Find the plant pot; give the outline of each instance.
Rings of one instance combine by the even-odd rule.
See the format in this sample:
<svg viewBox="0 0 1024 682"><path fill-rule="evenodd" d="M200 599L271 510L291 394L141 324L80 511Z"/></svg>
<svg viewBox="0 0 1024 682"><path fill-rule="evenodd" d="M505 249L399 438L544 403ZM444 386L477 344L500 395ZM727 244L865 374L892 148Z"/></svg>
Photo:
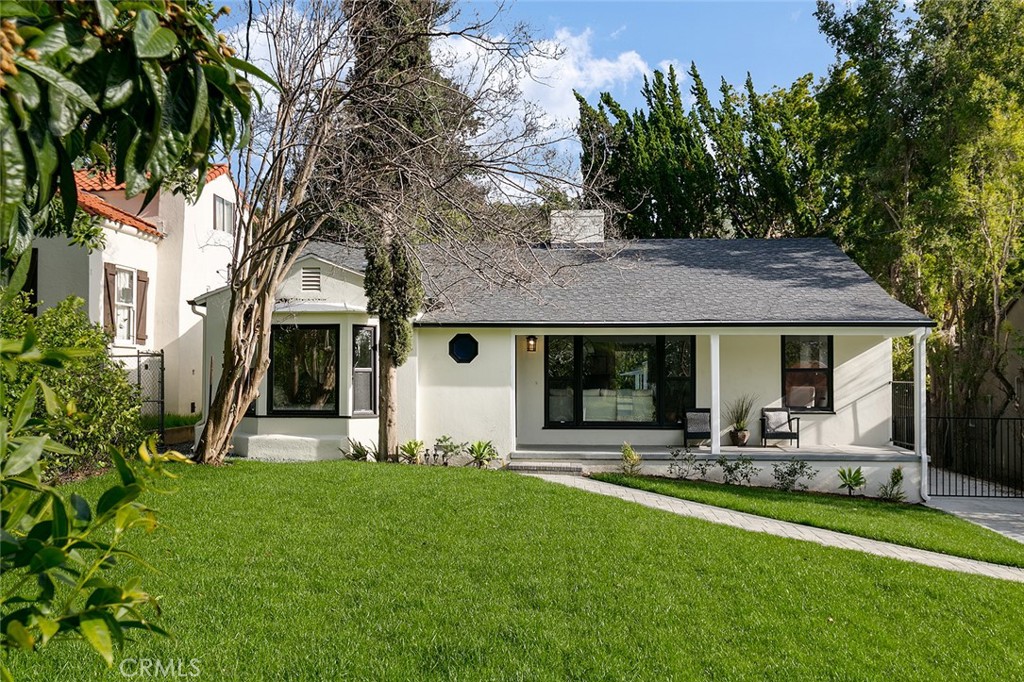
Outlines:
<svg viewBox="0 0 1024 682"><path fill-rule="evenodd" d="M749 430L743 430L741 431L733 430L729 432L733 446L745 446L749 439Z"/></svg>

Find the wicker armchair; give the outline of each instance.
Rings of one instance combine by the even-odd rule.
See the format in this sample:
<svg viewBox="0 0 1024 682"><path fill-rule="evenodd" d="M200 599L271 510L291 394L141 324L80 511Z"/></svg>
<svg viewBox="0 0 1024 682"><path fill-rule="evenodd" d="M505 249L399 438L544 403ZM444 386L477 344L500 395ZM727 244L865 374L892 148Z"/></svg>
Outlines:
<svg viewBox="0 0 1024 682"><path fill-rule="evenodd" d="M710 408L691 408L684 410L683 429L684 446L688 444L690 440L707 440L711 438L711 421Z"/></svg>

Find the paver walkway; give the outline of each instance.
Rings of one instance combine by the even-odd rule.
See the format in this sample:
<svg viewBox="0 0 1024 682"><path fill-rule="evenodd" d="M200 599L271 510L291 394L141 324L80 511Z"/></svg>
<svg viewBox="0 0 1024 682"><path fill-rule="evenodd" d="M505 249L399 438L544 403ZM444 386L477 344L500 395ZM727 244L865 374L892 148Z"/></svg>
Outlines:
<svg viewBox="0 0 1024 682"><path fill-rule="evenodd" d="M842 533L769 518L612 484L580 476L536 473L527 475L590 492L618 498L661 510L747 530L812 542L827 546L854 550L885 557L951 570L1020 582L1024 582L1024 569L958 557L855 536Z"/></svg>

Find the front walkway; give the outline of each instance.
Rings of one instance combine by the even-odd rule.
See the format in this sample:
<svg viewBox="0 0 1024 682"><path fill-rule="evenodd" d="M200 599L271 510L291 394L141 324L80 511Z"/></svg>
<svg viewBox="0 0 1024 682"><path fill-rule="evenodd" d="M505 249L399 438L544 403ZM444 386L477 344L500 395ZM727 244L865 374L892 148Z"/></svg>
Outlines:
<svg viewBox="0 0 1024 682"><path fill-rule="evenodd" d="M1020 542L1024 543L1024 498L945 497L932 496L927 505L950 513L1004 535Z"/></svg>
<svg viewBox="0 0 1024 682"><path fill-rule="evenodd" d="M607 483L584 477L560 474L526 474L548 481L594 493L618 498L680 515L693 517L746 530L813 542L826 546L854 550L885 557L951 570L1020 582L1024 582L1024 569L995 564L938 553L773 519Z"/></svg>

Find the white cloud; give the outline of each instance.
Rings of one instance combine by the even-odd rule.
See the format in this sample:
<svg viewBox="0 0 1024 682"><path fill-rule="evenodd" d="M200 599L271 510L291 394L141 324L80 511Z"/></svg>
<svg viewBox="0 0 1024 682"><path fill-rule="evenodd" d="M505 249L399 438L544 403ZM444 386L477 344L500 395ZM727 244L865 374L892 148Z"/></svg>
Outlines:
<svg viewBox="0 0 1024 682"><path fill-rule="evenodd" d="M612 32L609 36L610 39L615 40L627 30L627 25L623 23L619 28Z"/></svg>
<svg viewBox="0 0 1024 682"><path fill-rule="evenodd" d="M535 65L533 79L526 79L522 85L524 96L540 105L547 113L549 120L561 126L574 127L578 119L578 105L573 95L574 89L590 99L604 91L629 85L650 71L648 64L635 50L625 51L610 58L594 56L591 44L592 32L588 29L576 35L567 29L563 28L558 30L552 38L542 42L546 48L558 48L561 53L557 60L545 60Z"/></svg>

